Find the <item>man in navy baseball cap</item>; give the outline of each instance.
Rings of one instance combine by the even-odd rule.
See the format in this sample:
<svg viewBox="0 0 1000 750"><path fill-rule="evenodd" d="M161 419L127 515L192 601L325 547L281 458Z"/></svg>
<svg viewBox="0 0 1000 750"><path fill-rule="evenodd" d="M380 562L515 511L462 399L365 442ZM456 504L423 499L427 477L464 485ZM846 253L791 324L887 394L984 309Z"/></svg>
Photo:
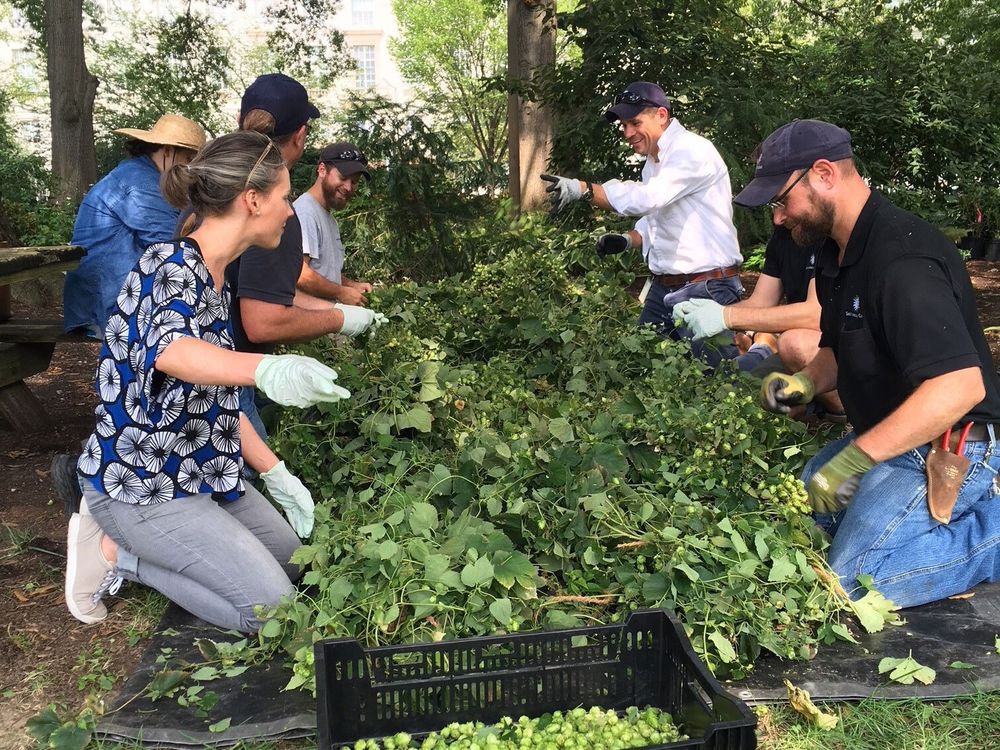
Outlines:
<svg viewBox="0 0 1000 750"><path fill-rule="evenodd" d="M663 107L669 112L672 106L669 99L658 84L642 81L637 81L632 83L620 94L616 97L614 105L607 110L604 114L607 121L613 123L617 120L628 120L634 118L645 109L651 107Z"/></svg>
<svg viewBox="0 0 1000 750"><path fill-rule="evenodd" d="M757 207L773 201L792 174L799 169L807 170L818 160L823 159L833 162L852 158L851 136L847 130L824 121L807 119L793 121L779 128L766 138L761 147L753 180L733 199L736 204L746 207Z"/></svg>
<svg viewBox="0 0 1000 750"><path fill-rule="evenodd" d="M308 99L308 95L303 85L289 76L279 73L260 75L246 90L242 96L239 123L242 128L245 115L254 110L261 110L270 114L275 120L274 130L268 134L274 138L280 138L296 131L311 119L320 117L320 112Z"/></svg>

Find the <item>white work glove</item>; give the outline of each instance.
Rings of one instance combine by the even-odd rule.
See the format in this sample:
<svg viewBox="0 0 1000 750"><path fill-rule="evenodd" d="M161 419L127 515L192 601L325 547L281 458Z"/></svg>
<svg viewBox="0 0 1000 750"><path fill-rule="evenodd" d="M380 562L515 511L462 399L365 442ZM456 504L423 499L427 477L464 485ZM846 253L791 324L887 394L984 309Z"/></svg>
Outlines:
<svg viewBox="0 0 1000 750"><path fill-rule="evenodd" d="M340 330L336 332L342 335L353 337L360 335L372 327L378 327L387 321L387 317L383 314L364 307L335 303L335 308L341 310L344 316L344 321Z"/></svg>
<svg viewBox="0 0 1000 750"><path fill-rule="evenodd" d="M300 538L308 538L312 531L314 520L314 502L309 491L300 480L288 471L283 461L279 461L271 470L260 474L272 499L282 507L291 526Z"/></svg>
<svg viewBox="0 0 1000 750"><path fill-rule="evenodd" d="M727 326L724 320L724 307L713 300L700 298L683 301L673 307L673 317L683 322L684 326L690 329L694 340L710 338L726 330Z"/></svg>
<svg viewBox="0 0 1000 750"><path fill-rule="evenodd" d="M334 370L310 357L288 354L286 355L265 355L255 370L255 384L270 399L284 406L308 407L320 402L333 402L350 397L350 392L334 383L338 376Z"/></svg>
<svg viewBox="0 0 1000 750"><path fill-rule="evenodd" d="M579 180L555 175L542 174L540 179L552 183L546 189L546 193L551 193L551 200L552 204L551 215L556 214L572 202L580 200L582 196L582 191Z"/></svg>

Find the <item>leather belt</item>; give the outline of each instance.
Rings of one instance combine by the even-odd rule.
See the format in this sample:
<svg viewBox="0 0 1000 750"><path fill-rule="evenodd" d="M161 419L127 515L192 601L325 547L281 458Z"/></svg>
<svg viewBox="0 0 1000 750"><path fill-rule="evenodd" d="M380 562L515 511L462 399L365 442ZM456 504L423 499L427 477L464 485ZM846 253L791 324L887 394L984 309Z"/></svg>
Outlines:
<svg viewBox="0 0 1000 750"><path fill-rule="evenodd" d="M724 268L715 268L690 274L671 274L653 275L652 279L656 282L665 287L673 287L715 279L727 278L740 275L741 266L738 264Z"/></svg>
<svg viewBox="0 0 1000 750"><path fill-rule="evenodd" d="M974 423L970 429L965 439L965 443L972 442L981 442L989 440L988 427L988 423ZM963 425L957 425L952 428L949 443L949 450L955 453L962 431ZM939 448L941 441L940 436L935 441ZM995 428L995 434L1000 433L1000 429Z"/></svg>

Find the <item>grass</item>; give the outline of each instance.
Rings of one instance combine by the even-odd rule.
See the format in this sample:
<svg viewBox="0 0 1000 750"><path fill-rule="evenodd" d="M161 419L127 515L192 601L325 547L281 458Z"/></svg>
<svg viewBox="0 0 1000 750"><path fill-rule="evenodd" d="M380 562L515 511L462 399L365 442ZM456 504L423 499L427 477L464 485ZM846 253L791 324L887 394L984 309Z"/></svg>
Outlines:
<svg viewBox="0 0 1000 750"><path fill-rule="evenodd" d="M858 704L820 704L821 708L838 716L840 720L836 729L829 731L816 729L786 706L759 709L758 746L764 750L985 750L1000 746L1000 693L993 692L941 702L928 703L915 699L899 701L867 700Z"/></svg>

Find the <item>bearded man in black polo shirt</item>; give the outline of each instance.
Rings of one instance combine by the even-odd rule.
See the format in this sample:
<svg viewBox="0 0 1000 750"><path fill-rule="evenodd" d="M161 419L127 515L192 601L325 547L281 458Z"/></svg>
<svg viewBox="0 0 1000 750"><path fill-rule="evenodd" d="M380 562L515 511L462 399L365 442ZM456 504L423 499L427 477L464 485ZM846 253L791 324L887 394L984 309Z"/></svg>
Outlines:
<svg viewBox="0 0 1000 750"><path fill-rule="evenodd" d="M827 239L817 257L816 284L822 309L820 351L804 369L793 375L775 373L763 380L761 396L764 407L781 414L836 386L855 432L821 450L807 465L802 478L819 523L834 536L828 561L852 596L861 596L858 576L871 575L875 586L902 608L958 594L981 582L1000 580L1000 499L995 481L1000 464L995 425L1000 423L1000 384L977 316L972 284L953 243L933 227L870 189L856 170L848 131L820 120L800 120L781 127L765 140L752 182L734 200L741 206L771 205L775 223L786 227L800 246Z"/></svg>

